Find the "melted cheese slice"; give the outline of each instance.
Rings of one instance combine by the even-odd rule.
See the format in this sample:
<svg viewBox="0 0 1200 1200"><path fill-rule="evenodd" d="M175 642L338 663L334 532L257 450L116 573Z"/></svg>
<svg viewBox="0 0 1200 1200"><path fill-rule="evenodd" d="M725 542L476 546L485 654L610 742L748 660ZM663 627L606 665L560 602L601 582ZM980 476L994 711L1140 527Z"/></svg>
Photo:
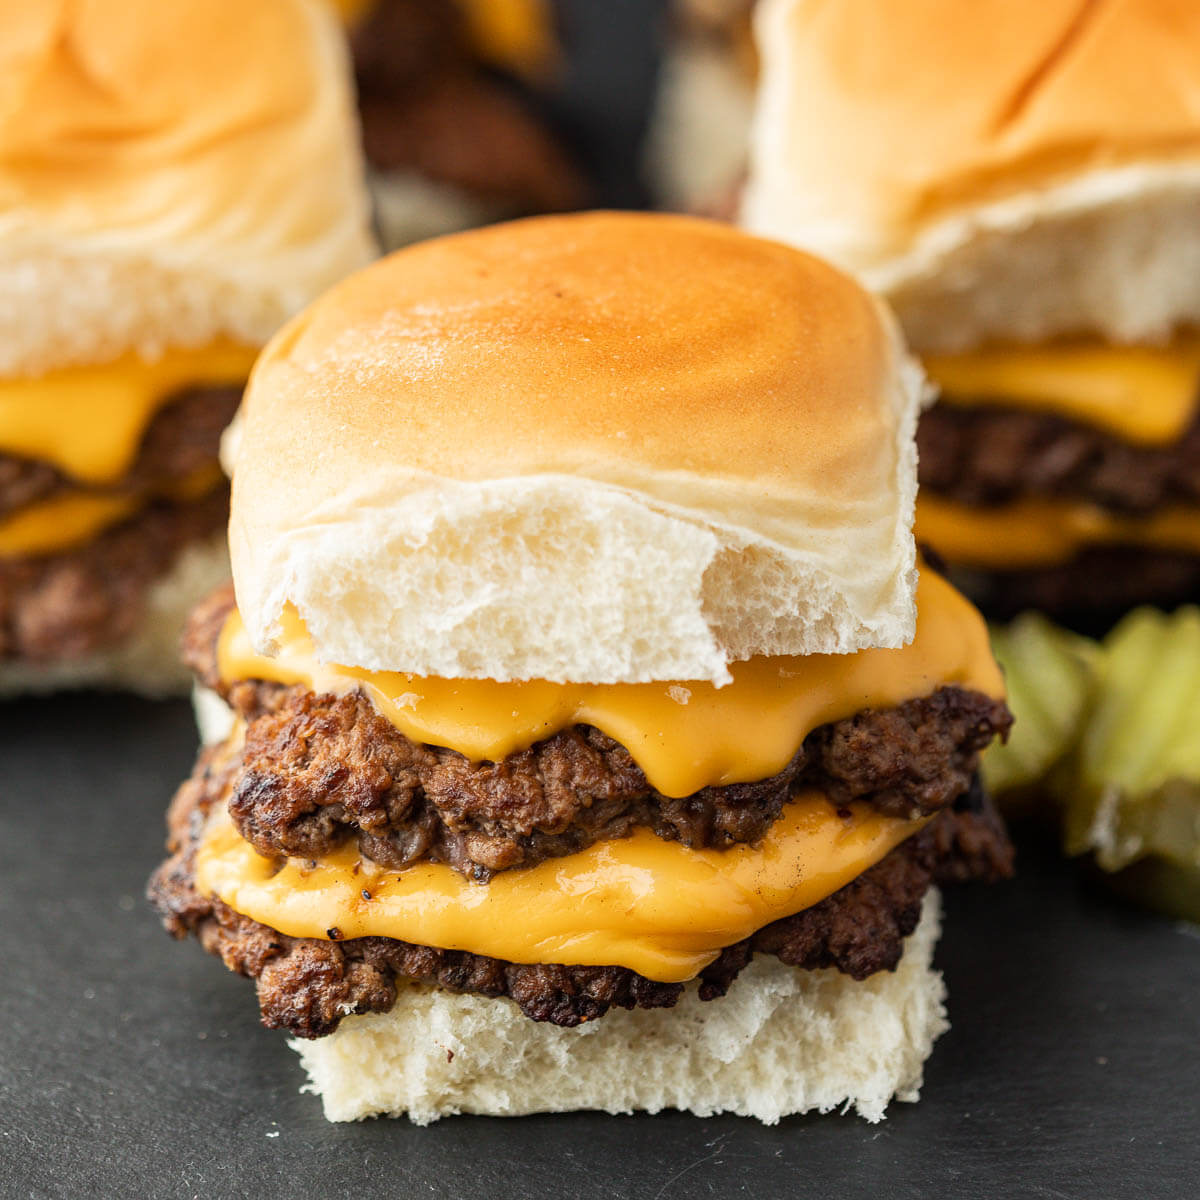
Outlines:
<svg viewBox="0 0 1200 1200"><path fill-rule="evenodd" d="M707 682L597 685L431 678L321 664L302 621L294 611L285 614L276 655L257 655L236 610L223 628L217 652L223 680L263 679L336 694L363 689L383 716L411 741L453 748L474 761L499 761L576 723L596 726L627 748L654 788L667 796L687 796L706 786L761 780L782 771L812 729L870 707L888 708L954 683L1001 699L1004 683L990 651L985 625L972 605L934 571L923 571L917 592L918 617L914 641L905 648L864 650L854 654L756 658L730 666L734 681L720 689Z"/></svg>
<svg viewBox="0 0 1200 1200"><path fill-rule="evenodd" d="M918 541L928 544L953 565L995 569L1031 568L1064 563L1088 547L1123 545L1200 555L1200 508L1181 506L1166 507L1143 517L1121 516L1094 505L1066 501L1026 500L995 508L971 507L923 491L917 499L915 530Z"/></svg>
<svg viewBox="0 0 1200 1200"><path fill-rule="evenodd" d="M35 378L0 380L0 452L47 462L74 479L93 485L113 483L127 473L136 459L145 431L156 413L179 391L190 386L242 386L258 353L256 349L223 341L199 349L173 349L151 363L132 353L107 364L68 368Z"/></svg>
<svg viewBox="0 0 1200 1200"><path fill-rule="evenodd" d="M1136 445L1164 445L1178 440L1200 412L1200 339L1194 338L1161 348L1082 343L1038 348L1001 348L955 356L931 356L925 360L926 371L942 392L941 401L958 406L993 404L1056 415L1104 430Z"/></svg>
<svg viewBox="0 0 1200 1200"><path fill-rule="evenodd" d="M116 493L96 493L74 491L58 494L45 501L29 505L0 520L0 559L59 553L87 543L104 531L137 512L155 497L165 497L180 502L197 499L216 488L225 479L219 467L214 464L170 484L138 492Z"/></svg>
<svg viewBox="0 0 1200 1200"><path fill-rule="evenodd" d="M200 892L218 897L237 912L290 936L311 938L380 936L519 962L623 966L660 982L682 982L693 977L725 948L766 925L814 905L862 873L925 823L889 818L861 805L842 816L825 797L811 792L788 804L759 844L722 850L693 850L640 829L628 838L597 843L575 855L496 875L487 885L472 884L448 866L422 862L399 872L383 870L364 860L349 845L315 863L291 858L283 863L262 857L236 832L223 805L217 811L196 856L196 882Z"/></svg>

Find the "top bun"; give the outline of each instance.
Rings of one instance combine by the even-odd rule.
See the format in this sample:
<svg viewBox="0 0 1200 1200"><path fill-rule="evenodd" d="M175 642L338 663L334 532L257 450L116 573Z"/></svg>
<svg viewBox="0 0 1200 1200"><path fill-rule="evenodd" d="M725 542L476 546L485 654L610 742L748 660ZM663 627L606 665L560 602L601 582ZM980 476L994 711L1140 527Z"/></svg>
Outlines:
<svg viewBox="0 0 1200 1200"><path fill-rule="evenodd" d="M325 287L369 259L372 248L344 39L334 14L319 0L38 0L0 0L0 372L11 375L112 358L134 347L152 356L168 345L204 343L220 335L260 343Z"/></svg>
<svg viewBox="0 0 1200 1200"><path fill-rule="evenodd" d="M913 635L915 426L921 383L879 304L846 277L808 255L698 219L640 214L589 214L528 220L437 240L395 254L340 284L278 335L253 370L236 441L231 542L239 605L256 645L269 652L279 613L291 601L307 621L322 657L345 664L442 676L603 682L729 678L727 662L760 653L803 653L901 645Z"/></svg>
<svg viewBox="0 0 1200 1200"><path fill-rule="evenodd" d="M1039 340L1059 334L1095 333L1117 340L1157 339L1200 317L1200 5L1183 0L913 0L891 5L867 0L764 0L757 17L763 76L743 218L750 228L824 253L889 296L916 348L957 349L990 340Z"/></svg>

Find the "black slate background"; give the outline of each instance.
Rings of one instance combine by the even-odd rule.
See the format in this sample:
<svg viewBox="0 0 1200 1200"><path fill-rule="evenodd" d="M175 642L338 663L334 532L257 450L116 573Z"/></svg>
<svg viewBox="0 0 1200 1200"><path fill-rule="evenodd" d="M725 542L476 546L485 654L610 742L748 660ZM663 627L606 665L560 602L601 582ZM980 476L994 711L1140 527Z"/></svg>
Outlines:
<svg viewBox="0 0 1200 1200"><path fill-rule="evenodd" d="M186 703L154 704L123 697L73 696L0 705L0 1195L7 1197L393 1197L756 1197L1190 1197L1200 1195L1200 931L1119 907L1087 886L1037 839L1022 842L1021 877L1012 884L951 894L938 962L950 982L953 1030L937 1044L919 1106L898 1105L880 1126L840 1116L795 1118L770 1128L735 1118L564 1116L512 1120L457 1118L420 1130L398 1121L327 1125L284 1038L259 1027L251 988L193 945L170 942L141 899L145 880L161 856L163 810L194 756L195 735ZM651 76L659 5L648 0L566 0L561 6L575 70L557 116L597 175L599 199L614 206L641 202L637 148Z"/></svg>

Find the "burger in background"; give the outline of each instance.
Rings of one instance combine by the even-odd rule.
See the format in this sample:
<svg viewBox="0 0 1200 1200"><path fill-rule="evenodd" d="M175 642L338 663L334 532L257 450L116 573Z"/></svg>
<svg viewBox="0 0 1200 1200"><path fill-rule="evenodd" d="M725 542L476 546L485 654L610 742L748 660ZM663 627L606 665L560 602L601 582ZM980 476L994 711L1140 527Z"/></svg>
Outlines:
<svg viewBox="0 0 1200 1200"><path fill-rule="evenodd" d="M0 693L86 684L119 685L150 692L187 686L176 651L185 612L229 570L224 538L229 490L217 462L219 437L234 412L259 346L313 295L370 258L372 250L343 39L330 13L310 0L197 0L167 6L153 0L23 3L0 3L0 436Z"/></svg>
<svg viewBox="0 0 1200 1200"><path fill-rule="evenodd" d="M790 1112L851 1106L876 1121L892 1098L916 1099L924 1061L945 1024L941 978L930 965L938 928L937 883L1006 876L1012 850L977 780L978 755L1011 721L982 618L943 578L917 564L910 523L916 480L913 432L923 384L887 313L851 280L811 257L708 221L653 215L592 214L530 220L425 243L385 259L334 288L278 336L257 365L239 421L230 530L234 580L194 614L186 652L208 697L205 750L171 806L169 857L149 887L164 921L255 981L264 1023L290 1031L331 1120L401 1112L422 1123L453 1112L729 1110L773 1121Z"/></svg>
<svg viewBox="0 0 1200 1200"><path fill-rule="evenodd" d="M763 68L743 222L751 229L825 254L889 298L941 396L921 420L917 538L933 546L990 614L1003 618L1034 607L1083 627L1101 626L1140 601L1170 605L1200 595L1200 31L1200 7L1189 0L980 0L918 0L900 5L768 0L759 12L758 39Z"/></svg>
<svg viewBox="0 0 1200 1200"><path fill-rule="evenodd" d="M666 209L729 219L737 212L740 191L745 179L758 61L751 25L755 0L675 0L668 7L657 94L647 137L645 157L647 178L656 202Z"/></svg>
<svg viewBox="0 0 1200 1200"><path fill-rule="evenodd" d="M560 64L552 0L336 0L349 33L355 66L363 138L379 230L386 250L432 236L513 217L580 207L586 199L586 186L574 161L539 109L538 91L549 83Z"/></svg>

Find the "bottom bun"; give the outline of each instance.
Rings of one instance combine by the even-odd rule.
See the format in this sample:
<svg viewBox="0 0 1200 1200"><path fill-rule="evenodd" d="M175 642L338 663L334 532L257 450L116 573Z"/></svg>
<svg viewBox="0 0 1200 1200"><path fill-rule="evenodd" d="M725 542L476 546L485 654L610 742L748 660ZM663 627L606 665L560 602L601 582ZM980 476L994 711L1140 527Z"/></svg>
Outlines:
<svg viewBox="0 0 1200 1200"><path fill-rule="evenodd" d="M773 1124L786 1115L851 1107L870 1122L882 1119L890 1099L917 1100L924 1066L936 1038L947 1029L943 978L930 966L940 927L940 897L932 889L897 970L857 982L833 970L799 971L765 955L755 959L720 1000L703 1002L692 987L674 1009L614 1011L595 1023L569 1030L531 1021L511 1002L411 985L390 1012L346 1018L335 1033L319 1040L292 1042L330 1121L351 1121L377 1115L406 1115L419 1126L460 1112L499 1116L596 1109L616 1114L677 1108L703 1117L727 1111Z"/></svg>
<svg viewBox="0 0 1200 1200"><path fill-rule="evenodd" d="M0 663L0 696L81 688L108 688L132 691L152 697L186 694L191 684L191 673L180 660L180 641L187 615L196 602L229 578L230 568L225 535L224 530L184 550L169 573L153 585L147 596L143 622L135 634L117 646L79 658L37 665L21 662Z"/></svg>

